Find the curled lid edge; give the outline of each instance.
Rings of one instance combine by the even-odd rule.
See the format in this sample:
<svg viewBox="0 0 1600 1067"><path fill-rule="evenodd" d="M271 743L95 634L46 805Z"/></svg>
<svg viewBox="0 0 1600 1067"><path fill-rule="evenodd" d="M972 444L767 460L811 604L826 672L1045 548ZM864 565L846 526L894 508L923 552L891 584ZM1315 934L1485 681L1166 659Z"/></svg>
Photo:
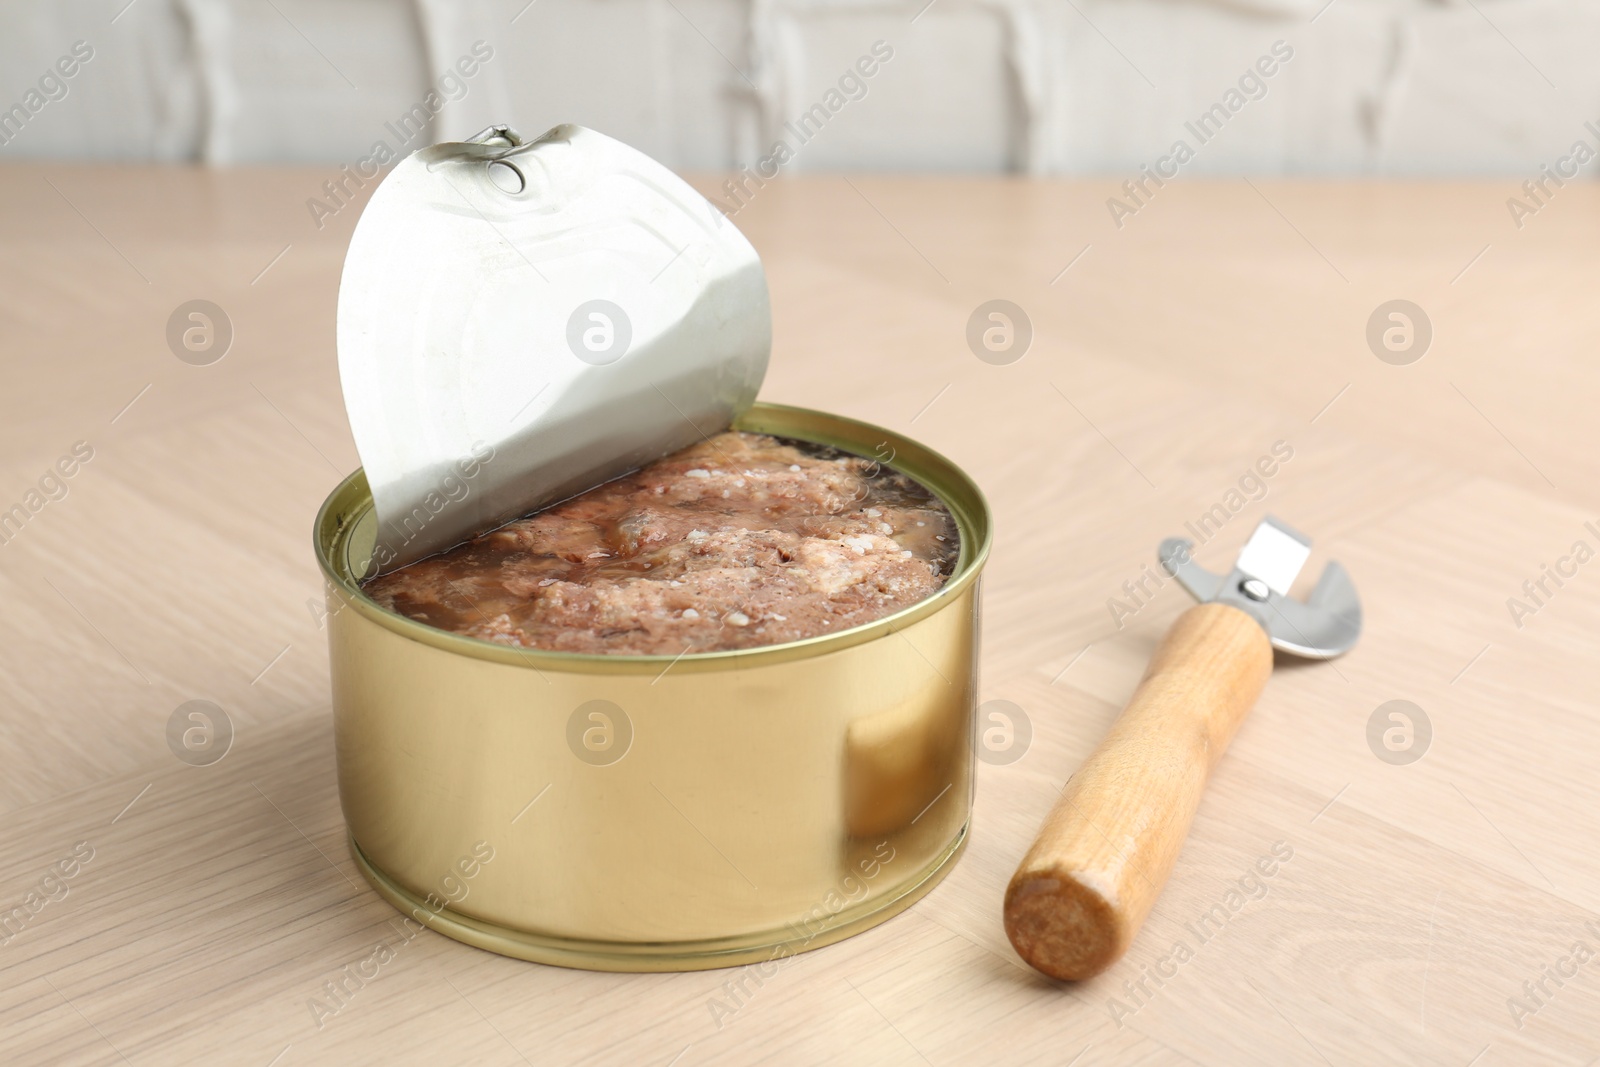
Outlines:
<svg viewBox="0 0 1600 1067"><path fill-rule="evenodd" d="M771 314L764 271L752 245L718 209L667 168L638 151L583 126L562 125L529 142L506 127L492 127L470 141L428 146L399 163L374 192L356 226L345 261L338 300L337 339L341 382L353 434L372 492L379 530L369 574L396 569L583 491L725 429L755 401L771 351Z"/></svg>

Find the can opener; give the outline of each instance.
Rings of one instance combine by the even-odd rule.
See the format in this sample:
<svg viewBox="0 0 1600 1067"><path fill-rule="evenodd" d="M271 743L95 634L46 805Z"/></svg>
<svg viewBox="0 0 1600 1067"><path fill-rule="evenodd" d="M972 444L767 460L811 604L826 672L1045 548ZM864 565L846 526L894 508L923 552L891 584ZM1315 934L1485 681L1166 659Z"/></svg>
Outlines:
<svg viewBox="0 0 1600 1067"><path fill-rule="evenodd" d="M754 248L725 216L668 168L627 145L583 127L562 124L532 141L497 125L464 142L431 145L398 163L371 196L353 233L341 280L336 323L340 376L350 424L373 499L378 526L369 573L392 570L618 476L727 428L753 402L766 370L771 344L771 314L765 275Z"/></svg>
<svg viewBox="0 0 1600 1067"><path fill-rule="evenodd" d="M1225 577L1192 562L1193 542L1176 537L1163 541L1157 554L1163 566L1200 602L1178 618L1158 647L1130 701L1099 746L1071 778L1008 885L1004 906L1005 929L1016 951L1034 968L1056 979L1083 980L1103 971L1125 953L1152 907L1178 856L1210 773L1271 675L1274 648L1304 658L1327 659L1348 651L1359 640L1362 608L1352 581L1342 565L1330 561L1305 603L1288 594L1310 552L1311 541L1269 515L1257 527Z"/></svg>

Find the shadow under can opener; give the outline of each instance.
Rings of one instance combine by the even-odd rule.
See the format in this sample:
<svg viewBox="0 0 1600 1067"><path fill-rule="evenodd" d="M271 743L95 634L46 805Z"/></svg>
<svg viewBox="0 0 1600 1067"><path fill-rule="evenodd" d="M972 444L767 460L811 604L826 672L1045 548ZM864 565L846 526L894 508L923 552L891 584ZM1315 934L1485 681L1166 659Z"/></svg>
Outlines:
<svg viewBox="0 0 1600 1067"><path fill-rule="evenodd" d="M1311 541L1269 515L1258 525L1226 577L1192 562L1193 542L1175 537L1161 542L1159 561L1200 603L1180 616L1159 644L1136 691L1100 745L1071 778L1008 885L1003 909L1006 933L1022 958L1047 976L1070 980L1088 979L1106 969L1126 951L1152 907L1176 860L1211 772L1270 676L1274 649L1309 659L1328 659L1348 651L1359 640L1362 607L1352 581L1342 565L1330 561L1305 603L1287 595L1310 552Z"/></svg>

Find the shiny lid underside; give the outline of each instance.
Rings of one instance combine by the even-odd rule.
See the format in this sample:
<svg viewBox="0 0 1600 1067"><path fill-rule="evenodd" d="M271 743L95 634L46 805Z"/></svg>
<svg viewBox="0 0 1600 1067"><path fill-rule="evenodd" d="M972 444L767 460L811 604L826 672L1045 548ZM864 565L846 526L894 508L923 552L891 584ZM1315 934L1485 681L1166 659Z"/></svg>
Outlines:
<svg viewBox="0 0 1600 1067"><path fill-rule="evenodd" d="M649 156L594 131L565 124L528 143L504 128L493 128L471 142L432 145L400 162L373 193L352 236L340 283L337 324L340 377L352 431L382 532L373 560L378 570L394 570L543 506L594 487L722 429L755 401L767 365L772 334L768 289L758 256L746 238L687 183ZM471 492L456 499L463 471L470 471Z"/></svg>

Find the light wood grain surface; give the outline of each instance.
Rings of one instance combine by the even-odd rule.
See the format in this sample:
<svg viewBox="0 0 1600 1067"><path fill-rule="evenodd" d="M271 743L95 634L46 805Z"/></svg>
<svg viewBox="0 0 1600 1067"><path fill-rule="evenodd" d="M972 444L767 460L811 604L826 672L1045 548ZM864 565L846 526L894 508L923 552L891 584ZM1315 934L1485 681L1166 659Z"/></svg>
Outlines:
<svg viewBox="0 0 1600 1067"><path fill-rule="evenodd" d="M8 1064L905 1064L1575 1064L1600 1056L1600 962L1571 959L1575 941L1600 953L1600 562L1586 561L1516 624L1506 602L1583 540L1600 550L1600 361L1600 191L1572 185L1519 232L1507 219L1502 186L1173 182L1119 231L1104 206L1114 184L823 176L769 185L736 218L767 262L777 337L764 398L832 409L912 433L966 466L991 496L999 534L986 582L982 699L1014 701L1032 721L1031 748L1014 764L980 764L972 845L951 877L913 910L860 937L799 958L728 1013L727 972L632 977L558 970L500 958L426 932L399 945L394 912L361 881L345 851L332 759L327 664L309 532L316 506L357 461L341 405L333 346L336 281L355 206L316 229L305 208L322 170L0 168L0 510L19 502L79 440L94 454L0 551L0 911L24 902L80 842L93 853L0 948L0 1060ZM1186 596L1170 581L1131 616L1107 608L1154 560L1156 545L1213 506L1280 440L1294 453L1197 556L1221 569L1267 509L1317 539L1308 575L1338 557L1363 593L1367 631L1354 653L1324 665L1281 665L1216 772L1170 882L1129 954L1101 978L1071 987L1041 978L1017 960L1000 925L1003 887L1061 786L1106 730ZM197 297L223 306L237 334L227 357L205 368L179 362L164 339L172 309ZM179 763L164 738L172 711L192 698L218 703L237 731L227 758L207 768ZM1404 367L1379 361L1364 340L1370 313L1396 297L1425 308L1435 334L1425 358ZM997 297L1025 308L1035 335L1024 358L1003 367L979 361L964 340L973 309ZM1368 718L1388 700L1414 701L1433 726L1424 758L1396 766L1368 747ZM308 1002L385 941L393 958L333 1016L319 1020ZM1227 921L1202 941L1194 924L1220 903Z"/></svg>

